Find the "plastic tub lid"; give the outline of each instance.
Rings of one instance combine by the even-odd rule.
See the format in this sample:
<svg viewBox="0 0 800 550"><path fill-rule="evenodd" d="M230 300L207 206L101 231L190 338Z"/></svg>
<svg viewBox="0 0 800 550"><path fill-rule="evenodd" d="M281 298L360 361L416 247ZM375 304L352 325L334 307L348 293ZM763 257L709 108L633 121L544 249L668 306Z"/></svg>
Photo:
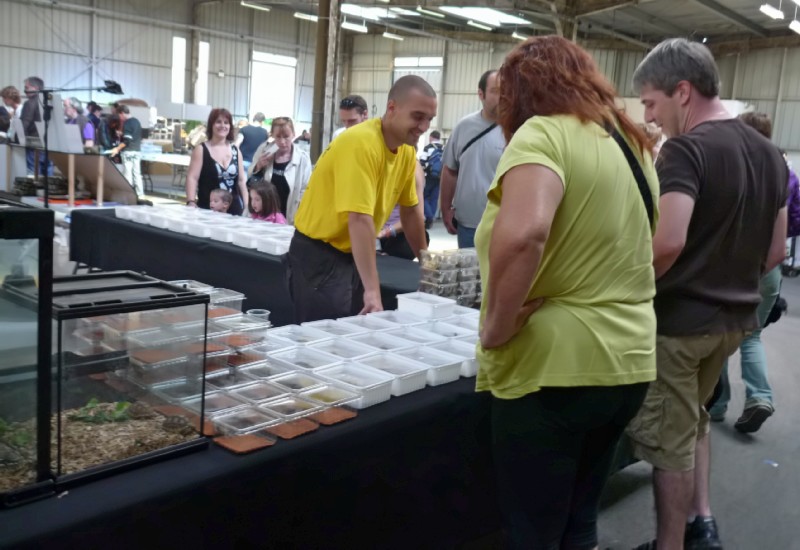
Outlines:
<svg viewBox="0 0 800 550"><path fill-rule="evenodd" d="M214 305L218 305L230 302L241 301L245 299L245 295L241 293L229 289L219 288L214 288L208 292L210 299L210 303Z"/></svg>
<svg viewBox="0 0 800 550"><path fill-rule="evenodd" d="M216 415L212 418L212 422L222 431L226 433L238 435L253 432L281 422L282 420L279 416L266 410L251 406L246 406L227 413L221 413Z"/></svg>
<svg viewBox="0 0 800 550"><path fill-rule="evenodd" d="M258 330L265 330L271 328L271 324L269 321L265 321L259 318L246 315L242 315L241 317L226 319L221 319L214 322L219 326L235 332L244 332Z"/></svg>
<svg viewBox="0 0 800 550"><path fill-rule="evenodd" d="M455 306L455 300L422 292L410 292L412 293L398 294L397 296L398 300L402 299L415 301L427 305L436 307L449 306Z"/></svg>
<svg viewBox="0 0 800 550"><path fill-rule="evenodd" d="M163 397L171 402L179 401L184 399L197 397L204 392L201 380L181 380L177 381L169 382L154 385L151 390L156 394Z"/></svg>
<svg viewBox="0 0 800 550"><path fill-rule="evenodd" d="M465 336L476 331L441 321L433 321L419 327L420 330L431 332L441 335L447 338L452 338Z"/></svg>
<svg viewBox="0 0 800 550"><path fill-rule="evenodd" d="M446 340L444 336L414 327L405 327L388 331L385 334L408 341L411 345L420 344L425 344L439 342Z"/></svg>
<svg viewBox="0 0 800 550"><path fill-rule="evenodd" d="M141 348L162 348L186 343L190 341L190 337L177 331L165 329L163 330L157 330L140 333L128 337L128 345L132 348L136 347Z"/></svg>
<svg viewBox="0 0 800 550"><path fill-rule="evenodd" d="M350 360L369 355L376 352L373 348L351 340L339 339L335 339L309 345L309 348L327 353L336 356L343 360Z"/></svg>
<svg viewBox="0 0 800 550"><path fill-rule="evenodd" d="M245 402L232 396L224 391L219 390L205 393L205 403L204 410L205 414L214 414L223 410L241 406L245 404ZM201 413L202 396L184 400L182 403L185 407L199 414Z"/></svg>
<svg viewBox="0 0 800 550"><path fill-rule="evenodd" d="M474 359L476 355L475 346L465 342L454 339L450 339L442 343L434 344L428 346L432 349L442 351L456 355L465 359Z"/></svg>
<svg viewBox="0 0 800 550"><path fill-rule="evenodd" d="M296 344L305 344L330 339L331 335L325 332L308 326L292 325L287 325L279 328L272 329L271 334L292 342Z"/></svg>
<svg viewBox="0 0 800 550"><path fill-rule="evenodd" d="M342 384L349 388L353 388L359 391L366 391L390 382L396 377L382 371L359 365L356 363L346 363L320 369L316 371L319 375L329 379L338 384Z"/></svg>
<svg viewBox="0 0 800 550"><path fill-rule="evenodd" d="M374 331L378 331L389 330L400 326L398 324L368 315L358 315L356 316L346 317L338 319L338 321L354 324L363 328Z"/></svg>
<svg viewBox="0 0 800 550"><path fill-rule="evenodd" d="M388 332L374 332L354 336L350 338L352 341L375 348L382 351L391 351L415 346L416 342L410 342L407 340L393 335Z"/></svg>
<svg viewBox="0 0 800 550"><path fill-rule="evenodd" d="M156 349L144 348L129 352L131 363L138 367L149 369L154 369L168 365L187 362L187 356L183 350L171 349Z"/></svg>
<svg viewBox="0 0 800 550"><path fill-rule="evenodd" d="M386 311L378 312L368 314L368 317L378 318L382 320L404 326L412 326L426 323L427 319L405 312L394 310L390 310Z"/></svg>
<svg viewBox="0 0 800 550"><path fill-rule="evenodd" d="M331 384L321 386L303 391L298 394L300 397L328 406L340 406L349 404L359 399L361 396L360 394Z"/></svg>
<svg viewBox="0 0 800 550"><path fill-rule="evenodd" d="M278 398L262 403L259 407L273 413L287 420L310 415L315 413L323 408L320 404L297 396L292 395L286 397Z"/></svg>
<svg viewBox="0 0 800 550"><path fill-rule="evenodd" d="M380 370L400 379L412 376L421 371L427 371L429 367L426 365L406 357L402 357L391 353L382 353L359 360L358 363L372 368Z"/></svg>
<svg viewBox="0 0 800 550"><path fill-rule="evenodd" d="M474 346L479 342L479 336L477 332L464 336L455 338L455 340L462 341L470 344Z"/></svg>
<svg viewBox="0 0 800 550"><path fill-rule="evenodd" d="M293 392L297 392L319 386L325 384L324 380L315 376L301 372L291 372L284 374L275 376L269 379L269 381L284 388L288 391Z"/></svg>
<svg viewBox="0 0 800 550"><path fill-rule="evenodd" d="M286 350L296 347L296 344L288 340L286 340L277 336L273 336L271 333L267 333L263 340L249 349L259 353L269 354L270 353Z"/></svg>
<svg viewBox="0 0 800 550"><path fill-rule="evenodd" d="M289 393L285 388L265 381L258 381L235 387L228 388L228 392L232 395L250 402L259 402L268 400L276 397L283 396Z"/></svg>
<svg viewBox="0 0 800 550"><path fill-rule="evenodd" d="M450 366L456 364L460 364L463 360L463 358L444 351L428 348L430 347L420 347L394 352L398 355L421 363L435 369Z"/></svg>
<svg viewBox="0 0 800 550"><path fill-rule="evenodd" d="M200 341L186 345L182 349L189 355L201 355L204 353L209 356L217 356L230 353L233 351L227 346L211 342L205 342Z"/></svg>
<svg viewBox="0 0 800 550"><path fill-rule="evenodd" d="M355 335L368 333L369 329L358 326L352 323L348 323L332 320L321 320L303 323L300 326L317 329L336 337Z"/></svg>
<svg viewBox="0 0 800 550"><path fill-rule="evenodd" d="M282 364L278 364L271 360L268 359L242 368L238 371L256 379L266 379L281 374L292 372L292 369Z"/></svg>
<svg viewBox="0 0 800 550"><path fill-rule="evenodd" d="M255 381L255 378L251 376L242 369L231 372L227 370L223 370L207 374L206 379L209 391L213 391L213 389L226 389Z"/></svg>
<svg viewBox="0 0 800 550"><path fill-rule="evenodd" d="M314 369L335 364L341 362L341 358L336 356L306 347L298 347L269 354L267 355L277 361L282 362L299 369Z"/></svg>

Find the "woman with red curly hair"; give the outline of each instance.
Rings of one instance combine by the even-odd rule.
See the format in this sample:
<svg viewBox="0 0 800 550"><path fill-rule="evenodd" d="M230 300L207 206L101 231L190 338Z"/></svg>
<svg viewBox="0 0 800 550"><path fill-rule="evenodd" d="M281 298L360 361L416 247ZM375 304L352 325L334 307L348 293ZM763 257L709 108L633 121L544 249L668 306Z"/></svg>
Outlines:
<svg viewBox="0 0 800 550"><path fill-rule="evenodd" d="M657 213L653 198L658 196L658 184L646 136L618 106L615 90L598 70L590 55L567 39L551 36L530 39L509 53L500 71L499 122L509 143L500 162L476 236L482 278L486 287L482 306L477 391L491 391L493 444L501 508L512 548L541 549L588 549L596 547L598 502L624 428L642 404L649 382L655 379L655 283L652 265L652 239Z"/></svg>

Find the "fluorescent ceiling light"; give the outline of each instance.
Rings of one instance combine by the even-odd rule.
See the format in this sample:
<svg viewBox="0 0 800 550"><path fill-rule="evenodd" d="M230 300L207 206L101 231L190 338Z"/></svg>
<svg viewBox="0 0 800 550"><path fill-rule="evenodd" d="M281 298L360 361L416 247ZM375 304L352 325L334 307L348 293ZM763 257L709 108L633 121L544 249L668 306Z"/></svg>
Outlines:
<svg viewBox="0 0 800 550"><path fill-rule="evenodd" d="M403 15L410 16L414 16L419 17L420 15L418 12L402 8L394 7L390 8L389 8L392 12Z"/></svg>
<svg viewBox="0 0 800 550"><path fill-rule="evenodd" d="M345 21L340 24L342 28L356 32L363 33L367 33L368 29L365 25L361 25L354 23L349 22Z"/></svg>
<svg viewBox="0 0 800 550"><path fill-rule="evenodd" d="M759 10L766 15L771 18L776 20L784 18L784 14L781 10L776 8L769 4L764 4L760 6Z"/></svg>
<svg viewBox="0 0 800 550"><path fill-rule="evenodd" d="M263 5L251 3L244 0L240 0L240 5L246 7L257 10L268 12L272 10L268 7Z"/></svg>
<svg viewBox="0 0 800 550"><path fill-rule="evenodd" d="M317 22L318 20L318 16L312 14L308 14L300 12L295 12L293 17L300 19L309 21L313 22Z"/></svg>
<svg viewBox="0 0 800 550"><path fill-rule="evenodd" d="M796 33L800 34L800 21L799 21L795 19L789 24L789 28Z"/></svg>
<svg viewBox="0 0 800 550"><path fill-rule="evenodd" d="M503 25L530 25L531 22L516 16L511 15L491 8L477 7L443 7L438 8L442 11L466 19L497 27Z"/></svg>
<svg viewBox="0 0 800 550"><path fill-rule="evenodd" d="M396 15L385 8L359 6L345 3L341 5L340 11L344 14L364 19L369 19L375 21L382 19L391 19L396 18Z"/></svg>
<svg viewBox="0 0 800 550"><path fill-rule="evenodd" d="M389 3L391 1L389 0L378 0L385 3Z"/></svg>
<svg viewBox="0 0 800 550"><path fill-rule="evenodd" d="M428 15L443 19L446 18L444 14L425 9L420 6L417 6L416 11L422 14Z"/></svg>
<svg viewBox="0 0 800 550"><path fill-rule="evenodd" d="M382 36L385 38L394 40L403 41L404 37L401 36L387 31L388 32L384 32Z"/></svg>
<svg viewBox="0 0 800 550"><path fill-rule="evenodd" d="M493 27L479 23L476 22L471 20L468 20L467 25L487 31L492 31Z"/></svg>
<svg viewBox="0 0 800 550"><path fill-rule="evenodd" d="M513 32L512 35L513 38L524 41L531 37L527 36L526 36L516 32Z"/></svg>

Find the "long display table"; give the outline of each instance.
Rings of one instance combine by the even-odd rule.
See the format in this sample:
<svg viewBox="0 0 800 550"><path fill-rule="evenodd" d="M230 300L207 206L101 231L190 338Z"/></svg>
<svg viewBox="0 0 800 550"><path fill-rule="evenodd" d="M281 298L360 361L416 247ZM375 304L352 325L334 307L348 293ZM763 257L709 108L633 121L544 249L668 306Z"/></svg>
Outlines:
<svg viewBox="0 0 800 550"><path fill-rule="evenodd" d="M71 213L70 256L73 261L105 270L133 270L166 280L191 279L244 293L247 298L244 309L265 308L272 312L271 320L275 326L293 323L293 310L284 279L284 269L278 257L224 243L177 233L116 218L113 210L75 210ZM417 290L419 282L419 265L415 262L388 256L379 256L377 260L384 309L396 309L396 295Z"/></svg>
<svg viewBox="0 0 800 550"><path fill-rule="evenodd" d="M364 410L357 418L245 456L234 456L213 444L208 450L161 462L72 489L66 494L0 512L0 548L37 549L113 548L118 549L169 548L203 549L282 548L425 548L448 549L499 530L499 519L490 461L488 395L474 393L474 379L463 379L447 385L422 390Z"/></svg>

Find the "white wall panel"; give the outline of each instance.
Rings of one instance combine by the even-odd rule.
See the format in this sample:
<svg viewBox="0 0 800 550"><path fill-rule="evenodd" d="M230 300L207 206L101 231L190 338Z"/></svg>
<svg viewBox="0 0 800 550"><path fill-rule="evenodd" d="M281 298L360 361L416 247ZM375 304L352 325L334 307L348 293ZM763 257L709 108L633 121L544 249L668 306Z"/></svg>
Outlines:
<svg viewBox="0 0 800 550"><path fill-rule="evenodd" d="M783 49L772 49L756 51L741 55L738 78L739 82L737 98L756 99L773 99L777 98L780 69L783 53Z"/></svg>

